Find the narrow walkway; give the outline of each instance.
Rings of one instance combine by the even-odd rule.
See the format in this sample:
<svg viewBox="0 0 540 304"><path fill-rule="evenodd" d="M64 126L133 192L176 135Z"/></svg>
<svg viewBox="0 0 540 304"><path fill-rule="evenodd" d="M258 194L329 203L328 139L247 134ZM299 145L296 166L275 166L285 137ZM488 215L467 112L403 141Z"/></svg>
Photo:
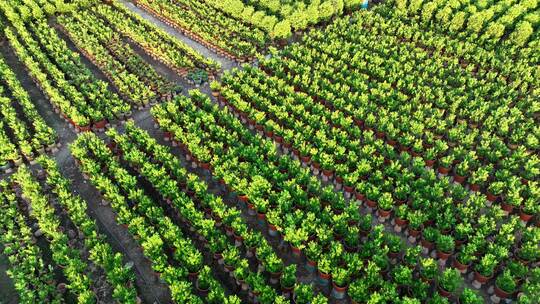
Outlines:
<svg viewBox="0 0 540 304"><path fill-rule="evenodd" d="M228 70L234 67L238 66L238 64L226 58L220 56L204 46L184 35L172 27L163 22L148 12L138 7L130 1L126 0L120 0L119 2L123 4L127 9L156 25L157 27L162 29L171 35L182 41L206 57L210 58L216 61L221 63L223 70Z"/></svg>

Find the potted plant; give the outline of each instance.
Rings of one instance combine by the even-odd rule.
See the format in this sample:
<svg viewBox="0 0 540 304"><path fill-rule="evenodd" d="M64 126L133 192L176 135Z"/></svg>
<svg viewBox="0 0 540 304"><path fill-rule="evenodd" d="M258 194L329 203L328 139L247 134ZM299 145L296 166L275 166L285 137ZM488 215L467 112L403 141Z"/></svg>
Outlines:
<svg viewBox="0 0 540 304"><path fill-rule="evenodd" d="M196 282L196 287L198 291L204 294L206 294L208 291L210 287L210 282L212 279L211 270L206 264L200 271L199 275Z"/></svg>
<svg viewBox="0 0 540 304"><path fill-rule="evenodd" d="M321 256L321 257L318 262L318 269L319 279L321 283L321 285L326 285L328 284L330 279L331 279L331 271L333 266L331 261L332 260L325 256Z"/></svg>
<svg viewBox="0 0 540 304"><path fill-rule="evenodd" d="M237 285L239 285L242 289L243 290L247 290L248 287L245 281L250 272L249 265L248 261L245 259L243 259L238 262L237 266L234 271L234 276L236 280Z"/></svg>
<svg viewBox="0 0 540 304"><path fill-rule="evenodd" d="M438 172L441 174L446 175L450 172L452 164L453 164L454 160L454 156L453 154L449 154L439 159L439 163Z"/></svg>
<svg viewBox="0 0 540 304"><path fill-rule="evenodd" d="M475 265L475 271L474 278L478 283L483 284L487 282L493 275L494 270L498 263L496 256L490 253L486 253L480 260L479 263Z"/></svg>
<svg viewBox="0 0 540 304"><path fill-rule="evenodd" d="M431 258L421 258L420 263L420 275L422 279L423 280L429 283L433 282L433 281L438 273L438 266L435 260Z"/></svg>
<svg viewBox="0 0 540 304"><path fill-rule="evenodd" d="M409 213L409 208L406 204L402 204L396 209L394 221L395 224L394 229L397 232L401 232L403 228L405 228L408 222L407 217L408 211Z"/></svg>
<svg viewBox="0 0 540 304"><path fill-rule="evenodd" d="M440 260L446 261L448 258L453 252L455 248L455 243L453 237L449 235L444 235L440 234L436 240L437 256Z"/></svg>
<svg viewBox="0 0 540 304"><path fill-rule="evenodd" d="M504 299L508 298L509 297L516 291L517 285L515 278L514 278L509 269L505 269L497 278L495 284L495 293L499 298Z"/></svg>
<svg viewBox="0 0 540 304"><path fill-rule="evenodd" d="M404 245L402 240L399 236L392 234L387 234L385 240L386 244L388 248L388 256L391 258L397 258L399 255Z"/></svg>
<svg viewBox="0 0 540 304"><path fill-rule="evenodd" d="M300 283L295 286L293 300L295 304L310 304L314 297L313 287L312 286L307 284Z"/></svg>
<svg viewBox="0 0 540 304"><path fill-rule="evenodd" d="M438 282L438 290L440 295L447 298L450 298L452 294L456 291L460 284L462 279L460 274L457 270L450 268L446 268L439 277Z"/></svg>
<svg viewBox="0 0 540 304"><path fill-rule="evenodd" d="M296 283L296 264L287 265L284 269L280 280L280 284L283 292L288 293L292 292L293 289Z"/></svg>
<svg viewBox="0 0 540 304"><path fill-rule="evenodd" d="M524 222L529 222L532 218L534 215L538 214L540 210L540 206L537 201L535 197L530 197L523 202L523 204L520 209L520 219Z"/></svg>
<svg viewBox="0 0 540 304"><path fill-rule="evenodd" d="M343 299L345 296L347 289L349 281L349 275L350 277L348 270L340 267L336 267L332 272L332 282L333 288L332 295L337 299Z"/></svg>
<svg viewBox="0 0 540 304"><path fill-rule="evenodd" d="M317 265L317 261L321 255L322 249L319 244L319 243L314 241L310 241L307 245L305 251L306 256L307 260L306 268L311 272L314 271Z"/></svg>
<svg viewBox="0 0 540 304"><path fill-rule="evenodd" d="M378 211L379 217L385 219L389 217L392 210L393 204L393 199L391 194L387 192L385 192L379 197L378 204Z"/></svg>
<svg viewBox="0 0 540 304"><path fill-rule="evenodd" d="M505 183L500 181L495 181L497 182L492 182L488 187L486 195L489 202L495 202L500 196L505 188Z"/></svg>
<svg viewBox="0 0 540 304"><path fill-rule="evenodd" d="M465 273L472 262L476 260L476 255L475 255L477 250L476 243L470 242L465 245L459 249L459 252L455 256L453 260L452 266L460 271L460 272Z"/></svg>
<svg viewBox="0 0 540 304"><path fill-rule="evenodd" d="M422 246L428 250L428 253L435 248L435 242L438 238L440 233L439 232L436 228L432 227L426 227L422 232L422 238L421 242Z"/></svg>

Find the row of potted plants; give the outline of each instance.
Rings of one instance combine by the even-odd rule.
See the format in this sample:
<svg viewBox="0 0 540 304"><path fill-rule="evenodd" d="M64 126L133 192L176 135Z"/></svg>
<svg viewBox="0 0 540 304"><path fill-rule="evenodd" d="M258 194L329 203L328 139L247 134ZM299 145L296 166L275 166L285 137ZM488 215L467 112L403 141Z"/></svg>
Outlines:
<svg viewBox="0 0 540 304"><path fill-rule="evenodd" d="M81 111L88 114L91 118L93 127L103 128L106 120L111 120L120 115L121 111L127 111L125 101L121 100L117 95L109 90L109 86L104 80L98 80L88 68L81 62L80 55L70 49L65 40L60 37L55 28L50 27L45 21L28 24L33 34L37 37L39 44L47 53L51 55L51 64L55 64L64 72L64 76L76 87L79 93L73 90L66 92L68 97L84 99L88 108L81 107ZM36 48L39 45L35 44ZM52 72L55 72L53 68Z"/></svg>
<svg viewBox="0 0 540 304"><path fill-rule="evenodd" d="M60 219L55 213L54 208L50 205L39 184L34 178L29 170L26 166L21 166L11 177L11 181L19 192L21 197L29 205L29 216L37 221L40 229L47 238L54 262L61 268L69 284L67 286L76 297L79 303L95 303L97 298L93 290L94 283L87 274L89 272L87 262L82 259L81 254L78 250L70 246L68 236L62 232L61 227Z"/></svg>
<svg viewBox="0 0 540 304"><path fill-rule="evenodd" d="M81 52L99 67L103 72L116 87L121 95L132 103L139 106L144 106L148 104L156 98L156 93L146 86L140 75L128 70L125 64L114 57L106 47L109 40L110 36L113 31L108 27L100 26L93 20L89 17L89 12L82 11L74 15L62 15L57 19L60 25Z"/></svg>
<svg viewBox="0 0 540 304"><path fill-rule="evenodd" d="M2 254L8 257L9 265L7 272L8 276L12 279L21 303L52 302L60 301L61 295L56 288L54 279L53 266L45 263L43 257L43 253L39 247L35 244L31 230L26 224L25 218L18 206L16 195L11 189L7 180L0 181L0 203L3 211L0 217L0 241L3 245Z"/></svg>
<svg viewBox="0 0 540 304"><path fill-rule="evenodd" d="M23 116L20 120L13 109L5 109L9 111L3 114L7 120L16 119L20 121L18 124L23 123L28 126L23 128L19 127L12 128L12 131L18 139L22 136L18 133L28 132L31 138L27 138L29 142L25 143L21 142L22 145L31 145L31 147L20 148L26 153L25 155L31 156L31 153L27 152L31 149L36 153L41 153L54 150L56 147L57 136L54 130L48 125L37 111L28 94L21 84L12 70L6 63L4 59L0 57L0 74L2 77L2 87L0 87L0 95L12 98L11 102L19 105ZM13 124L7 121L8 125Z"/></svg>
<svg viewBox="0 0 540 304"><path fill-rule="evenodd" d="M195 288L189 280L190 271L194 271L190 277L196 278L203 265L202 255L188 238L185 238L179 226L175 225L169 217L165 216L164 210L156 205L141 189L131 192L127 189L136 189L137 179L122 168L111 152L101 140L91 132L78 138L72 147L72 152L78 161L83 171L103 194L105 199L111 203L111 207L117 212L117 223L127 226L127 230L132 234L139 243L145 255L152 263L152 268L157 276L161 278L168 286L175 302L202 303L202 299L194 294ZM225 296L223 287L212 277L205 274L204 278L205 282L212 290L207 290L206 298L213 297L224 302ZM170 256L177 262L174 266L169 261ZM106 168L107 173L102 173L102 168Z"/></svg>
<svg viewBox="0 0 540 304"><path fill-rule="evenodd" d="M139 16L127 10L124 5L118 2L112 2L112 5L97 5L92 8L93 11L112 25L120 32L142 47L148 53L173 69L178 70L187 68L192 69L196 68L208 71L213 74L217 72L220 68L220 64L212 59L206 58L195 50Z"/></svg>
<svg viewBox="0 0 540 304"><path fill-rule="evenodd" d="M90 120L76 108L78 107L72 104L64 95L56 85L50 80L48 78L47 74L41 69L40 64L33 59L32 56L21 43L18 39L16 34L10 29L6 27L5 32L11 47L12 47L20 61L24 64L27 71L37 85L43 92L47 98L58 112L62 112L65 120L69 118L73 125L82 127L84 130L90 124Z"/></svg>
<svg viewBox="0 0 540 304"><path fill-rule="evenodd" d="M240 61L245 61L254 56L258 48L264 46L268 40L267 34L263 31L257 28L251 27L235 19L229 17L221 11L214 9L203 2L191 1L185 5L180 3L162 0L154 1L140 0L135 3L153 14L169 25L178 29L188 36L194 39L223 56ZM222 39L219 37L228 37L231 39Z"/></svg>
<svg viewBox="0 0 540 304"><path fill-rule="evenodd" d="M56 200L67 213L70 219L78 230L84 237L84 242L85 246L89 252L89 259L104 270L108 281L112 287L112 295L114 299L120 303L137 303L137 293L134 284L135 277L131 267L123 265L123 255L118 252L115 253L110 245L104 240L105 238L99 233L95 222L87 216L86 209L86 202L78 196L74 195L70 188L70 181L62 176L54 160L47 157L41 156L38 161L46 178L45 179L46 184L50 187L50 191L55 194Z"/></svg>

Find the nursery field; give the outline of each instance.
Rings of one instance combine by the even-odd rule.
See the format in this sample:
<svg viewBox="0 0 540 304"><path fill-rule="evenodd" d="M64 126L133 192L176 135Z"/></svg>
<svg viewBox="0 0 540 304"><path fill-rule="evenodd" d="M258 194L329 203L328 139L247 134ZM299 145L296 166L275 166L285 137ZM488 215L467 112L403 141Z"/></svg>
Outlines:
<svg viewBox="0 0 540 304"><path fill-rule="evenodd" d="M389 0L372 2L359 0L6 0L0 2L0 279L0 303L82 303L337 304L386 303L419 304L540 303L540 6L536 0Z"/></svg>

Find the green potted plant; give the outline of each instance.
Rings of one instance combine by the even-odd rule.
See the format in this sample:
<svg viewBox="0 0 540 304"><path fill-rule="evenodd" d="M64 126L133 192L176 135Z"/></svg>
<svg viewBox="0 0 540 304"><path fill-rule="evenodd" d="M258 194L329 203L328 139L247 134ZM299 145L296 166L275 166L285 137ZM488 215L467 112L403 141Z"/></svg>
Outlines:
<svg viewBox="0 0 540 304"><path fill-rule="evenodd" d="M393 204L393 199L391 194L387 192L386 192L382 194L381 194L377 203L378 205L378 213L379 217L385 219L389 217L392 210Z"/></svg>
<svg viewBox="0 0 540 304"><path fill-rule="evenodd" d="M456 291L460 284L462 279L460 273L456 269L446 268L439 277L438 282L438 290L440 295L447 298L450 298L452 294Z"/></svg>
<svg viewBox="0 0 540 304"><path fill-rule="evenodd" d="M498 263L496 256L490 253L487 253L480 259L479 263L476 264L474 268L475 271L474 278L478 283L483 284L487 282L493 275L494 270Z"/></svg>
<svg viewBox="0 0 540 304"><path fill-rule="evenodd" d="M333 289L332 294L334 298L339 299L343 299L345 296L347 290L350 277L349 271L347 269L339 267L336 267L332 272L332 281Z"/></svg>
<svg viewBox="0 0 540 304"><path fill-rule="evenodd" d="M296 283L296 264L292 264L287 266L284 269L280 280L280 284L283 292L290 293L293 289Z"/></svg>
<svg viewBox="0 0 540 304"><path fill-rule="evenodd" d="M470 266L472 262L476 260L476 255L475 255L477 250L476 243L470 242L460 248L458 253L455 256L452 262L452 266L460 271L460 272L465 273Z"/></svg>
<svg viewBox="0 0 540 304"><path fill-rule="evenodd" d="M426 248L428 251L428 253L435 248L435 243L438 238L440 233L436 228L432 227L426 227L422 232L422 237L421 241L422 247Z"/></svg>
<svg viewBox="0 0 540 304"><path fill-rule="evenodd" d="M444 235L440 234L436 240L437 256L440 260L446 261L448 258L453 252L455 248L455 244L454 239L452 236L448 235Z"/></svg>
<svg viewBox="0 0 540 304"><path fill-rule="evenodd" d="M438 266L436 261L432 258L421 258L420 263L420 275L423 281L430 283L434 280L438 272Z"/></svg>
<svg viewBox="0 0 540 304"><path fill-rule="evenodd" d="M294 291L293 300L295 304L310 304L314 297L314 294L312 285L305 284L301 283L297 283L294 289Z"/></svg>
<svg viewBox="0 0 540 304"><path fill-rule="evenodd" d="M512 295L516 291L517 285L516 281L514 277L511 273L509 269L506 269L498 276L495 282L495 293L498 297L502 299L506 299Z"/></svg>

